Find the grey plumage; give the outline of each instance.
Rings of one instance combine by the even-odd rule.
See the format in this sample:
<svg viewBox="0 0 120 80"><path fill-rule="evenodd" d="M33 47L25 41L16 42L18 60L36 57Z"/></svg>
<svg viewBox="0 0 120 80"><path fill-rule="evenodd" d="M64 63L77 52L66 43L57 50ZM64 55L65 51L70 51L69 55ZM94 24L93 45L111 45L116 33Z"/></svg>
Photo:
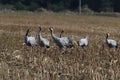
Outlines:
<svg viewBox="0 0 120 80"><path fill-rule="evenodd" d="M42 37L42 31L40 26L39 28L38 37L39 45L42 47L50 48L50 41L47 39Z"/></svg>
<svg viewBox="0 0 120 80"><path fill-rule="evenodd" d="M62 38L55 36L55 35L53 31L53 28L49 28L49 29L51 32L51 36L56 44L59 48L66 48L68 45L69 41L67 37L60 37Z"/></svg>
<svg viewBox="0 0 120 80"><path fill-rule="evenodd" d="M82 47L88 46L88 37L80 39L78 45Z"/></svg>
<svg viewBox="0 0 120 80"><path fill-rule="evenodd" d="M74 41L73 37L67 37L68 39L68 43L66 47L69 48L70 48L74 46ZM60 33L60 37L61 39L63 32L64 34L64 32L63 28L62 31Z"/></svg>
<svg viewBox="0 0 120 80"><path fill-rule="evenodd" d="M116 49L118 46L117 41L116 41L112 39L108 39L108 37L111 35L108 33L106 33L106 41L107 45L111 48L115 47Z"/></svg>
<svg viewBox="0 0 120 80"><path fill-rule="evenodd" d="M31 46L32 47L36 45L36 42L35 37L31 36L28 36L29 30L29 28L26 32L26 33L24 37L24 41L27 46Z"/></svg>

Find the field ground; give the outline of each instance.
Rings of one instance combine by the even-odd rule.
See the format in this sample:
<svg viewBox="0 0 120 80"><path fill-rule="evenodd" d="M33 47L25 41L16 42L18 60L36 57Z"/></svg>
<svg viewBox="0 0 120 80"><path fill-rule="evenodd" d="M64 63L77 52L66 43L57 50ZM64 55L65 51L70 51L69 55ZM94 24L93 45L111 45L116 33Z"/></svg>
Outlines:
<svg viewBox="0 0 120 80"><path fill-rule="evenodd" d="M120 47L117 49L113 49L115 48L109 49L108 47L105 43L105 35L107 31L111 34L110 38L116 39L120 45L120 18L118 17L86 16L74 15L69 14L49 13L19 13L15 12L11 13L4 13L0 12L0 80L120 80ZM81 38L87 36L89 37L89 46L84 49L80 47L76 46L75 48L65 50L64 54L63 51L59 50L58 48L53 42L50 35L49 29L47 28L52 27L53 27L57 36L61 30L62 28L65 31L64 36L69 36L73 35L75 40L77 41ZM46 50L46 49L39 47L41 46L35 46L31 51L31 48L25 45L23 45L24 41L23 39L25 32L29 27L31 31L30 35L38 36L37 35L38 31L38 25L42 25L43 32L43 36L49 38L51 41L51 48Z"/></svg>

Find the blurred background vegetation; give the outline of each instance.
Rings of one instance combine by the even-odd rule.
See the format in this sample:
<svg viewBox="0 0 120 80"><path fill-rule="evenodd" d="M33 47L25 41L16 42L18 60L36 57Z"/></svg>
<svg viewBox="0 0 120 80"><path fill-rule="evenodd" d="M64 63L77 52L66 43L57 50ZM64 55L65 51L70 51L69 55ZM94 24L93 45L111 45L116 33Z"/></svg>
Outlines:
<svg viewBox="0 0 120 80"><path fill-rule="evenodd" d="M78 9L79 3L80 0L0 0L0 10L5 11L15 11L20 10L35 11L52 11L56 12L67 11L72 11L77 12L79 8ZM120 12L120 0L81 0L81 11L84 12Z"/></svg>

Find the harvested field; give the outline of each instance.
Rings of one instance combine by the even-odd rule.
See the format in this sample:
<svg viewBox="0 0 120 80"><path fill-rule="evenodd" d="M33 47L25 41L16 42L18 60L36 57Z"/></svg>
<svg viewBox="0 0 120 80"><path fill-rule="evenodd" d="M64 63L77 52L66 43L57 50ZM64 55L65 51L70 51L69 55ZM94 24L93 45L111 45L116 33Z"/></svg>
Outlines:
<svg viewBox="0 0 120 80"><path fill-rule="evenodd" d="M116 49L112 48L111 49L106 45L105 40L105 36L106 32L107 32L111 33L110 38L114 39L120 44L120 18L115 17L89 16L83 16L72 14L46 13L27 13L29 12L20 13L22 12L4 13L0 12L0 80L120 80L120 46ZM89 46L85 48L84 49L78 46L73 47L75 48L66 49L64 52L60 50L59 49L54 43L52 39L50 34L49 27L53 27L55 31L55 34L58 36L61 30L64 29L65 33L64 32L64 36L69 36L73 35L75 40L79 42L79 39L84 37L87 36L89 37ZM35 46L31 51L31 47L24 45L23 46L24 41L24 37L25 33L28 28L31 30L30 34L37 37L37 34L39 29L38 26L42 24L43 33L43 37L46 37L50 39L51 43L51 47L50 49L46 49L39 47L41 46Z"/></svg>

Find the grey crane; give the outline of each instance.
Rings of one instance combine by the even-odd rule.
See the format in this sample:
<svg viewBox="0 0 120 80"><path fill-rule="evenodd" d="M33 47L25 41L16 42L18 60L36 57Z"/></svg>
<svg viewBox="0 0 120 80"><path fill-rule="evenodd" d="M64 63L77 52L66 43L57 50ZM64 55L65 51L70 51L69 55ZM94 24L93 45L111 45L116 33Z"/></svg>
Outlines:
<svg viewBox="0 0 120 80"><path fill-rule="evenodd" d="M73 47L74 45L74 39L71 37L67 37L68 39L68 43L66 47L69 48ZM63 32L64 34L64 32L63 28L62 31L60 33L60 37L61 39Z"/></svg>
<svg viewBox="0 0 120 80"><path fill-rule="evenodd" d="M26 33L24 37L24 41L27 46L31 46L32 47L36 45L36 42L35 37L31 36L28 36L29 30L29 28L26 32Z"/></svg>
<svg viewBox="0 0 120 80"><path fill-rule="evenodd" d="M53 31L54 31L53 28L49 28L49 29L51 32L51 36L56 44L59 48L66 48L68 45L69 41L67 37L60 37L62 38L55 36L55 35Z"/></svg>
<svg viewBox="0 0 120 80"><path fill-rule="evenodd" d="M116 41L112 39L108 39L108 37L111 35L108 33L106 33L106 41L107 45L111 48L117 48L118 46L118 45L117 41Z"/></svg>
<svg viewBox="0 0 120 80"><path fill-rule="evenodd" d="M50 41L47 39L42 37L42 31L40 26L39 29L38 38L39 44L41 47L50 48Z"/></svg>
<svg viewBox="0 0 120 80"><path fill-rule="evenodd" d="M83 47L88 46L88 37L86 37L81 39L80 39L78 43L79 46Z"/></svg>

